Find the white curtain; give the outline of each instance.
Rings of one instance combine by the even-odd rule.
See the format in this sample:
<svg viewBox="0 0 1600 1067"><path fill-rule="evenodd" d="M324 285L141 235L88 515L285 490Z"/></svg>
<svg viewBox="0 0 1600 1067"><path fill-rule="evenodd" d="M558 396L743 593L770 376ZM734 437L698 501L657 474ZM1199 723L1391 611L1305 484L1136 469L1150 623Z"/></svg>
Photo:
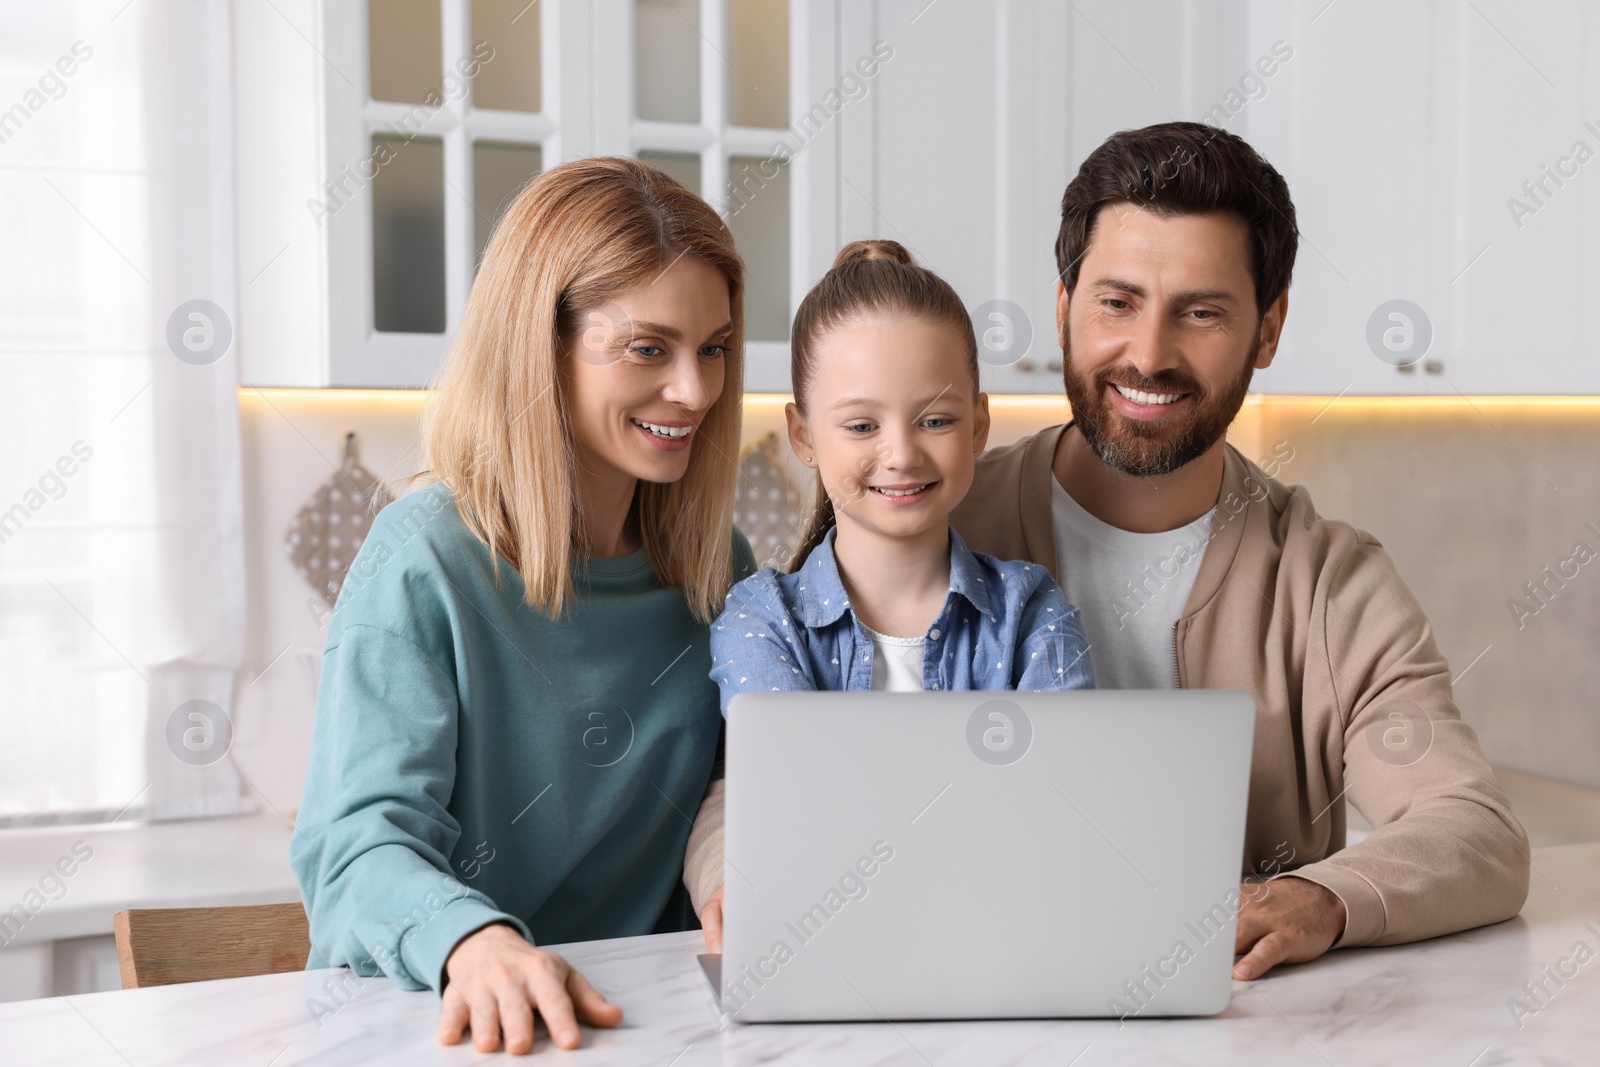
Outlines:
<svg viewBox="0 0 1600 1067"><path fill-rule="evenodd" d="M244 579L236 361L228 316L234 303L229 11L226 0L7 3L0 16L0 177L0 825L221 814L247 808L226 747L243 653Z"/></svg>

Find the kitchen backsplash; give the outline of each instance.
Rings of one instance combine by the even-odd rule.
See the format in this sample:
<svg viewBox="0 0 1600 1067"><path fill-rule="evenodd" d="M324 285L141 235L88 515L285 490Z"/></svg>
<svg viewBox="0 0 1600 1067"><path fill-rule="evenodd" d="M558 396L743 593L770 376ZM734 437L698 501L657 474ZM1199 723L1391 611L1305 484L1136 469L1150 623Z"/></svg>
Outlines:
<svg viewBox="0 0 1600 1067"><path fill-rule="evenodd" d="M1234 444L1282 480L1308 486L1321 514L1352 522L1380 538L1433 621L1437 637L1456 675L1458 703L1495 765L1600 789L1600 712L1595 695L1600 688L1600 481L1592 457L1600 453L1600 402L1392 401L1345 398L1252 398L1229 433ZM252 782L282 811L297 808L314 722L314 677L326 631L327 605L295 569L285 550L285 535L299 508L340 462L347 432L359 434L362 463L400 496L422 464L418 432L424 394L408 392L241 389L248 595L247 660L235 708L235 757ZM1068 415L1061 399L996 397L991 445L1006 443ZM807 494L809 473L792 460L783 433L782 397L747 397L745 431L746 451L773 432L789 478ZM771 507L769 488L744 508ZM782 481L766 469L763 487Z"/></svg>

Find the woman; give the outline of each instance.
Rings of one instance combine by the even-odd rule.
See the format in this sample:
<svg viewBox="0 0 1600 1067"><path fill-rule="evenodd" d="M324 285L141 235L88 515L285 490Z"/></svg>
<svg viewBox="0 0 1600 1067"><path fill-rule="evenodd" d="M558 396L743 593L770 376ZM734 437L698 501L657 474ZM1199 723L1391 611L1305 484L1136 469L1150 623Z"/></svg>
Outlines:
<svg viewBox="0 0 1600 1067"><path fill-rule="evenodd" d="M311 967L341 965L443 993L439 1040L454 1045L470 1025L478 1050L529 1051L537 1011L558 1046L577 1046L577 1020L614 1027L622 1015L560 958L535 945L684 929L694 923L679 877L689 820L709 780L720 728L716 688L706 676L707 628L732 582L755 569L750 549L731 524L742 384L743 269L726 226L702 200L666 176L632 159L588 159L559 166L536 179L512 203L488 246L424 431L431 484L386 508L375 520L342 590L327 637L311 763L291 852L311 926Z"/></svg>

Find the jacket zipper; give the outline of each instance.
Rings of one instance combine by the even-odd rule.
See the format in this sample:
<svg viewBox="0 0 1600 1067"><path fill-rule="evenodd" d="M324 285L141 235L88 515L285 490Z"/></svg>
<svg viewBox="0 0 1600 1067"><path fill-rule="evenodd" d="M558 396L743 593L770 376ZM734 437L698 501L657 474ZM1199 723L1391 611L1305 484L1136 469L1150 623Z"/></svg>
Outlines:
<svg viewBox="0 0 1600 1067"><path fill-rule="evenodd" d="M1173 631L1172 644L1174 656L1173 665L1174 688L1182 688L1178 670L1178 622L1173 623Z"/></svg>

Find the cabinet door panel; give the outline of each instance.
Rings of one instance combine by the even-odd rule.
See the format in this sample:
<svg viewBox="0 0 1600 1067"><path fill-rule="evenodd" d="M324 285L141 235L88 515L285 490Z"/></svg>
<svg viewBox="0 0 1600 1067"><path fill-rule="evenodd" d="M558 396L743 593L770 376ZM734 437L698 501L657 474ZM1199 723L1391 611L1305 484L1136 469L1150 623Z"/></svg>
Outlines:
<svg viewBox="0 0 1600 1067"><path fill-rule="evenodd" d="M1578 190L1600 148L1600 100L1592 83L1599 16L1575 0L1545 6L1536 20L1512 3L1395 3L1311 0L1311 4L1251 7L1249 33L1286 35L1296 50L1287 94L1246 108L1242 132L1286 176L1298 207L1302 244L1278 363L1256 378L1256 391L1273 393L1438 395L1593 393L1600 389L1600 375L1581 324L1583 302L1600 268L1600 206ZM1397 298L1420 305L1432 336L1428 349L1379 358L1371 341L1375 311Z"/></svg>
<svg viewBox="0 0 1600 1067"><path fill-rule="evenodd" d="M1061 377L1054 323L1055 243L1061 195L1082 157L1110 131L1164 120L1187 108L1197 70L1209 71L1214 63L1182 59L1188 35L1215 42L1212 21L1196 27L1194 9L1214 21L1214 5L1082 3L1073 6L1035 0L995 4L927 4L925 0L883 0L845 19L846 52L877 34L895 48L869 100L843 117L841 177L841 240L875 235L900 240L925 264L947 278L978 317L978 333L1001 337L1031 336L1029 346L986 350L982 384L990 391L1060 393Z"/></svg>
<svg viewBox="0 0 1600 1067"><path fill-rule="evenodd" d="M1458 224L1448 243L1459 264L1473 263L1451 286L1447 307L1457 327L1451 346L1441 354L1449 381L1467 393L1591 393L1600 391L1600 368L1583 356L1594 351L1593 335L1585 335L1583 305L1595 295L1594 263L1584 255L1597 241L1592 206L1600 176L1600 111L1582 93L1595 75L1596 16L1571 0L1542 6L1537 19L1510 3L1484 3L1458 16L1454 98L1459 111L1454 178Z"/></svg>
<svg viewBox="0 0 1600 1067"><path fill-rule="evenodd" d="M997 39L995 9L986 5L936 4L920 12L926 0L887 0L877 5L878 34L894 46L893 59L881 68L872 98L876 135L862 147L871 156L846 156L842 174L845 241L872 235L894 239L908 246L920 262L947 278L964 295L988 290L994 271L994 209L999 168L996 161L995 82L991 65ZM849 109L841 116L848 122L863 116Z"/></svg>
<svg viewBox="0 0 1600 1067"><path fill-rule="evenodd" d="M1435 205L1433 195L1441 178L1430 92L1432 17L1427 4L1345 0L1317 14L1326 0L1306 4L1252 6L1249 41L1264 54L1279 40L1293 53L1267 85L1266 95L1242 107L1235 129L1284 175L1294 201L1301 237L1283 339L1275 365L1255 377L1257 392L1313 394L1419 392L1426 384L1419 369L1406 373L1372 353L1367 342L1367 322L1376 308L1399 298L1420 305L1441 328L1438 306L1450 275L1431 238L1434 227L1449 224L1448 204Z"/></svg>

